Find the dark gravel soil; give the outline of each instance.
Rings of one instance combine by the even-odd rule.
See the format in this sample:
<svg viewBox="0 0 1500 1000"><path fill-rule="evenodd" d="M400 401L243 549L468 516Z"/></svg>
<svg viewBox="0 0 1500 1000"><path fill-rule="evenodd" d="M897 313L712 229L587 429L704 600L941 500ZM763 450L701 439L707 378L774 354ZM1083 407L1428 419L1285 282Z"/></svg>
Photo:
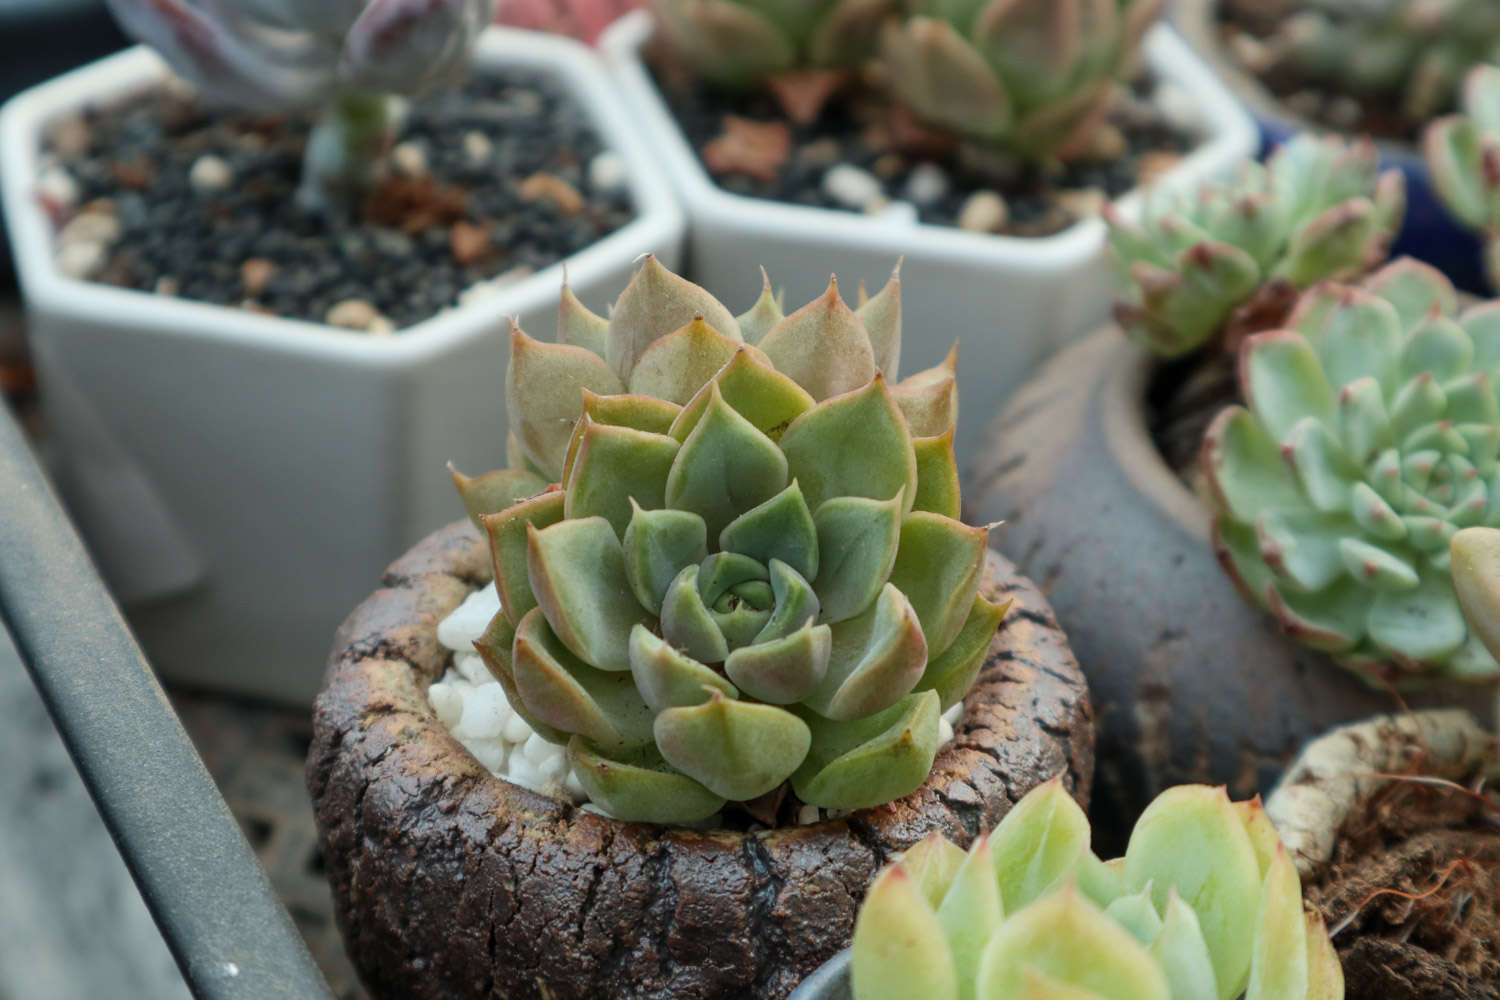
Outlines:
<svg viewBox="0 0 1500 1000"><path fill-rule="evenodd" d="M1006 199L1008 220L998 231L1014 235L1042 236L1061 231L1083 214L1093 214L1104 199L1118 197L1164 171L1199 142L1198 135L1175 125L1147 100L1156 83L1148 74L1140 75L1110 118L1122 141L1107 157L1071 162L1055 172L1024 168L991 173L973 169L956 150L934 149L922 155L894 148L888 104L872 94L844 92L833 97L810 127L793 124L766 91L732 92L699 82L688 83L658 57L654 68L657 84L692 147L700 152L725 132L728 116L787 126L791 134L791 150L784 164L769 179L719 171L719 184L737 194L834 209L863 210L829 195L823 178L834 164L853 165L877 178L887 199L915 200L922 222L955 227L967 199L976 192L994 190ZM946 193L931 201L909 198L913 171L924 162L940 166L948 180Z"/></svg>
<svg viewBox="0 0 1500 1000"><path fill-rule="evenodd" d="M555 80L520 70L472 78L465 89L414 104L398 142L417 150L426 167L399 172L401 164L345 219L310 217L293 202L308 125L302 120L204 110L170 87L57 124L51 136L53 150L77 183L82 210L115 215L120 226L106 261L89 273L98 280L136 289L174 292L186 298L322 322L337 303L360 300L399 329L456 304L465 288L500 275L523 276L593 244L633 218L633 206L622 182L596 191L589 167L602 146L585 113ZM203 156L218 157L228 169L228 187L195 186L189 179Z"/></svg>

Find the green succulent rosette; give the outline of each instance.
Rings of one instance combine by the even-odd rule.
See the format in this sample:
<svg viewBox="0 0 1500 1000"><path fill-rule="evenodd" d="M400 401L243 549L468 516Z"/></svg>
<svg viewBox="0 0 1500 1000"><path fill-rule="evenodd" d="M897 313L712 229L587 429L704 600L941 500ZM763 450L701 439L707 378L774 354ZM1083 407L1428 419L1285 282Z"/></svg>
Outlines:
<svg viewBox="0 0 1500 1000"><path fill-rule="evenodd" d="M1167 790L1146 809L1134 828L1125 857L1104 863L1090 849L1090 827L1084 812L1054 779L1028 793L989 835L979 837L967 853L935 833L877 876L856 921L851 969L854 1000L1327 1000L1341 1000L1345 992L1339 961L1319 915L1304 910L1299 876L1259 801L1231 803L1223 789L1191 784Z"/></svg>
<svg viewBox="0 0 1500 1000"><path fill-rule="evenodd" d="M908 0L908 18L887 25L882 34L881 51L891 92L920 120L980 144L998 146L1032 159L1068 158L1085 150L1093 131L1108 115L1117 80L1133 67L1141 38L1163 9L1164 0Z"/></svg>
<svg viewBox="0 0 1500 1000"><path fill-rule="evenodd" d="M805 69L850 69L871 54L878 26L896 0L651 0L651 6L675 52L703 77L727 86L749 86L774 75Z"/></svg>
<svg viewBox="0 0 1500 1000"><path fill-rule="evenodd" d="M1486 256L1491 285L1500 290L1500 66L1473 67L1463 85L1462 112L1435 121L1424 134L1424 151L1434 187L1451 213L1464 224L1485 236Z"/></svg>
<svg viewBox="0 0 1500 1000"><path fill-rule="evenodd" d="M1149 197L1138 223L1108 205L1103 213L1110 230L1111 253L1122 291L1113 314L1125 333L1160 357L1175 358L1199 348L1224 329L1237 310L1274 284L1290 288L1293 294L1323 280L1356 278L1384 260L1405 213L1405 183L1400 170L1379 171L1379 153L1367 138L1353 142L1301 134L1280 147L1265 164L1245 163L1233 183L1207 183L1195 191L1161 191Z"/></svg>
<svg viewBox="0 0 1500 1000"><path fill-rule="evenodd" d="M1458 312L1456 292L1446 278L1426 265L1404 258L1386 266L1358 287L1323 284L1304 295L1283 329L1251 336L1242 347L1238 372L1245 405L1221 412L1205 436L1203 464L1215 509L1214 540L1220 560L1249 598L1274 613L1287 635L1328 654L1375 685L1404 687L1442 679L1488 680L1500 675L1500 665L1465 622L1450 575L1450 540L1464 526L1500 526L1500 404L1494 387L1500 374L1500 302Z"/></svg>
<svg viewBox="0 0 1500 1000"><path fill-rule="evenodd" d="M978 594L988 530L962 524L952 439L956 410L953 359L893 386L900 335L898 278L856 312L845 305L834 283L823 297L786 317L768 286L753 310L737 319L702 289L674 276L652 258L604 321L564 292L560 345L537 342L515 329L508 384L514 468L459 482L466 502L489 535L502 610L477 646L516 709L543 737L568 746L571 763L592 800L617 818L667 823L694 821L777 790L788 780L802 802L833 809L864 808L907 795L927 779L939 742L939 717L971 687L1004 610Z"/></svg>

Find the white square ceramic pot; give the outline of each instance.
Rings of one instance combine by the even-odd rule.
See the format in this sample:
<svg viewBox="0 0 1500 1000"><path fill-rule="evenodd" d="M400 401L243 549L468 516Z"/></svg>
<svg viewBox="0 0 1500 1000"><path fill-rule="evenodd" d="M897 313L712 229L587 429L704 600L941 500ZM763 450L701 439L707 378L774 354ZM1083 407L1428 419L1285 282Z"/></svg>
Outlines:
<svg viewBox="0 0 1500 1000"><path fill-rule="evenodd" d="M863 215L747 197L723 190L702 167L640 57L653 28L651 15L639 11L618 22L600 41L607 63L644 136L684 202L689 218L689 267L691 276L736 309L746 307L759 289L758 265L766 265L776 286L786 288L788 308L809 301L825 288L830 272L837 272L844 288L879 287L903 257L904 373L938 364L956 339L960 339L958 461L967 470L986 425L1010 394L1052 353L1098 326L1107 316L1116 287L1106 256L1106 227L1098 217L1081 221L1055 236L1033 238L985 235L920 223L912 206L897 201L880 215ZM1258 136L1254 122L1204 63L1164 24L1149 33L1143 49L1151 70L1193 99L1205 139L1157 183L1188 186L1228 171L1257 150ZM1135 191L1116 202L1126 212L1138 210L1140 194Z"/></svg>
<svg viewBox="0 0 1500 1000"><path fill-rule="evenodd" d="M633 222L571 257L479 302L462 306L385 338L70 279L54 264L54 227L35 196L44 130L55 118L159 85L165 69L153 52L139 47L65 75L15 97L0 111L0 188L25 302L57 482L155 666L170 680L303 704L316 693L332 632L388 562L426 534L463 513L444 465L451 460L470 473L503 465L506 428L503 387L511 315L534 336L551 339L563 271L584 302L602 311L627 283L637 256L654 251L670 266L679 266L685 223L675 199L594 54L575 42L537 33L493 28L479 42L473 72L516 65L552 73L585 108L607 145L624 158L637 213Z"/></svg>

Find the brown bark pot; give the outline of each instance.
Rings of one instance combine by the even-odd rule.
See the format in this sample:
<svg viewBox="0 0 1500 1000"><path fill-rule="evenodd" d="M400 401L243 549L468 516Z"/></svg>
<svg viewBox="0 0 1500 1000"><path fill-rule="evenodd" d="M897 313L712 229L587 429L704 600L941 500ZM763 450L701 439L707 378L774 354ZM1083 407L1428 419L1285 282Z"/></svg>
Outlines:
<svg viewBox="0 0 1500 1000"><path fill-rule="evenodd" d="M1084 802L1094 767L1092 721L1084 680L1046 601L1009 563L991 552L984 583L992 598L1016 601L993 645L953 742L940 752L928 783L904 800L813 826L750 833L662 828L607 819L494 778L443 728L427 705L426 690L450 660L435 635L436 624L491 575L488 548L467 521L434 533L389 568L379 589L341 626L317 708L307 776L340 925L351 957L376 996L406 998L779 998L848 943L856 910L870 880L889 857L935 829L963 844L994 825L1027 790L1058 773Z"/></svg>
<svg viewBox="0 0 1500 1000"><path fill-rule="evenodd" d="M1395 697L1371 689L1322 655L1286 639L1270 616L1245 601L1218 564L1209 541L1210 512L1167 467L1149 436L1145 414L1152 359L1113 328L1106 328L1065 350L1024 387L992 425L971 480L971 522L1004 521L990 536L1041 588L1066 631L1088 679L1097 716L1098 752L1092 816L1102 848L1119 849L1134 819L1156 793L1184 781L1227 784L1236 799L1267 790L1300 746L1336 724L1396 709ZM1495 687L1455 687L1406 696L1412 704L1465 704L1487 714L1493 705Z"/></svg>

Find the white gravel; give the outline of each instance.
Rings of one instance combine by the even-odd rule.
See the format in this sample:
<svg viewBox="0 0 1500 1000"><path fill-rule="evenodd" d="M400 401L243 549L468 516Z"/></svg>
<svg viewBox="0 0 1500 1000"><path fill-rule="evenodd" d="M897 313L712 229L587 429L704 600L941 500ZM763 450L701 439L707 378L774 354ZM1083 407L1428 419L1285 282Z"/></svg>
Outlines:
<svg viewBox="0 0 1500 1000"><path fill-rule="evenodd" d="M869 209L884 200L884 188L879 178L864 169L847 164L840 164L830 169L823 177L822 188L827 195L846 207L860 209Z"/></svg>
<svg viewBox="0 0 1500 1000"><path fill-rule="evenodd" d="M542 738L511 707L503 690L472 646L501 608L493 583L470 594L461 605L439 623L436 634L440 644L454 653L454 665L428 689L428 700L439 720L491 774L532 790L583 805L586 810L608 815L588 800L586 794L568 764L565 749ZM944 714L940 722L941 743L950 742L964 706L960 703ZM798 822L807 826L840 814L805 804L798 814Z"/></svg>

